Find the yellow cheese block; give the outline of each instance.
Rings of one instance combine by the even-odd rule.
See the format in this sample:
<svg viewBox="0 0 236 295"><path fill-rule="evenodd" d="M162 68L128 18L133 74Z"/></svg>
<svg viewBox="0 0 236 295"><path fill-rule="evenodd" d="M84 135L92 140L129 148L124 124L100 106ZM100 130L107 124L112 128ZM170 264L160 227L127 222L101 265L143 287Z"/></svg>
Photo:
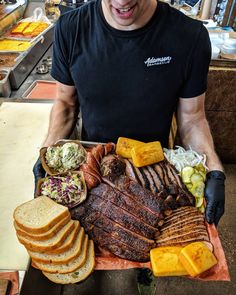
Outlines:
<svg viewBox="0 0 236 295"><path fill-rule="evenodd" d="M194 277L209 269L216 264L217 264L217 260L213 254L207 247L204 243L200 242L194 242L184 247L180 253L179 258L181 262L185 268L192 277Z"/></svg>
<svg viewBox="0 0 236 295"><path fill-rule="evenodd" d="M119 137L116 146L116 154L117 154L125 158L131 158L131 151L133 147L139 146L144 144L146 144L140 141L135 140L128 138L123 137Z"/></svg>
<svg viewBox="0 0 236 295"><path fill-rule="evenodd" d="M32 34L32 32L42 23L38 22L32 22L29 24L30 25L26 27L23 32L23 35L27 35Z"/></svg>
<svg viewBox="0 0 236 295"><path fill-rule="evenodd" d="M22 41L6 39L2 39L1 41L0 39L0 51L24 51L28 49L31 45L31 43L27 41Z"/></svg>
<svg viewBox="0 0 236 295"><path fill-rule="evenodd" d="M171 246L167 246L165 247L161 247L155 248L150 251L151 264L152 266L153 274L156 276L177 276L188 275L188 273L180 262L179 259L179 255L183 247Z"/></svg>
<svg viewBox="0 0 236 295"><path fill-rule="evenodd" d="M141 167L153 164L161 161L164 160L164 155L161 144L159 141L154 141L156 142L151 142L138 146L132 148L131 153L132 158L133 162L136 167Z"/></svg>
<svg viewBox="0 0 236 295"><path fill-rule="evenodd" d="M17 26L12 29L11 33L14 34L22 34L23 32L30 23L28 22L20 22L22 23L18 23Z"/></svg>
<svg viewBox="0 0 236 295"><path fill-rule="evenodd" d="M42 23L38 25L33 31L31 35L33 37L37 36L38 35L46 29L49 25L45 23Z"/></svg>

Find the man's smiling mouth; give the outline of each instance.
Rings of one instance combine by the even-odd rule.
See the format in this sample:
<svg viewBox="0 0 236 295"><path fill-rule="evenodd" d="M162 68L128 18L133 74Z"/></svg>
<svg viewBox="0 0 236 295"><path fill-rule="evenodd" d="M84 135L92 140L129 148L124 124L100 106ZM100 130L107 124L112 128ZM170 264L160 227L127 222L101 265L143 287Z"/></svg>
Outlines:
<svg viewBox="0 0 236 295"><path fill-rule="evenodd" d="M117 14L118 15L122 17L128 18L132 15L135 8L136 4L130 7L122 8L114 8Z"/></svg>
<svg viewBox="0 0 236 295"><path fill-rule="evenodd" d="M131 10L133 8L131 7L127 8L116 9L121 13L125 13Z"/></svg>

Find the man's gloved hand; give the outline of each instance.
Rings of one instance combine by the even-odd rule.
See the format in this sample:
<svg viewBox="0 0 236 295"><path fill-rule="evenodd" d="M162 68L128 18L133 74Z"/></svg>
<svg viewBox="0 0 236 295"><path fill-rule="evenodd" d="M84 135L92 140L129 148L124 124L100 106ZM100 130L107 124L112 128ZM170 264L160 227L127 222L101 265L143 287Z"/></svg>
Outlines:
<svg viewBox="0 0 236 295"><path fill-rule="evenodd" d="M34 177L35 183L35 189L34 193L35 195L38 180L41 178L45 177L46 172L45 171L41 163L41 161L39 157L38 159L34 165L33 170Z"/></svg>
<svg viewBox="0 0 236 295"><path fill-rule="evenodd" d="M151 270L146 268L140 268L138 269L137 270L137 284L138 290L140 295L152 295L156 294L156 281L152 274Z"/></svg>
<svg viewBox="0 0 236 295"><path fill-rule="evenodd" d="M207 173L207 176L205 192L205 196L207 203L206 210L205 214L207 222L211 224L213 223L217 226L218 223L220 219L224 213L225 197L225 184L224 186L225 179L225 175L222 171L214 170Z"/></svg>

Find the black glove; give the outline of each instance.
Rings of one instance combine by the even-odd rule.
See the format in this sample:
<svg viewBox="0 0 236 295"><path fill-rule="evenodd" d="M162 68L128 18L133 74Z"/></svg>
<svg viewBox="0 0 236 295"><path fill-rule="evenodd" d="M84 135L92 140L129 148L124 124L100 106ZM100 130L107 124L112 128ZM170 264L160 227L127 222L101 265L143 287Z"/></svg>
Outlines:
<svg viewBox="0 0 236 295"><path fill-rule="evenodd" d="M45 177L46 172L45 171L41 163L41 161L39 157L38 159L34 165L33 170L34 177L35 183L35 187L34 194L35 196L37 185L37 183L39 179Z"/></svg>
<svg viewBox="0 0 236 295"><path fill-rule="evenodd" d="M207 178L205 192L205 197L207 201L206 211L205 214L207 222L211 224L213 223L217 226L218 223L220 219L224 213L225 197L225 184L224 186L225 178L225 174L221 171L215 170L208 173L207 174Z"/></svg>
<svg viewBox="0 0 236 295"><path fill-rule="evenodd" d="M137 284L138 290L140 295L152 295L156 294L156 285L155 280L150 269L144 268L139 268L141 269L137 269Z"/></svg>

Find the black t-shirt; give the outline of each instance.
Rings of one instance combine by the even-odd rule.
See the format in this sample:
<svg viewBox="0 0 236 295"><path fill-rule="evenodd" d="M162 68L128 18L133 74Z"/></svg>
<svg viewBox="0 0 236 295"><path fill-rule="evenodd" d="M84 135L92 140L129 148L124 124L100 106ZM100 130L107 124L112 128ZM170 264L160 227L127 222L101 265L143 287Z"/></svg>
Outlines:
<svg viewBox="0 0 236 295"><path fill-rule="evenodd" d="M123 31L112 28L105 20L101 7L101 0L91 2L61 16L56 25L53 57L52 76L61 83L76 86L83 119L83 139L102 142L116 141L119 136L134 138L145 142L158 140L166 147L173 113L176 108L179 97L188 98L198 96L206 91L207 81L207 75L211 52L208 33L200 21L191 19L167 4L158 1L157 8L151 20L142 28L131 31Z"/></svg>

